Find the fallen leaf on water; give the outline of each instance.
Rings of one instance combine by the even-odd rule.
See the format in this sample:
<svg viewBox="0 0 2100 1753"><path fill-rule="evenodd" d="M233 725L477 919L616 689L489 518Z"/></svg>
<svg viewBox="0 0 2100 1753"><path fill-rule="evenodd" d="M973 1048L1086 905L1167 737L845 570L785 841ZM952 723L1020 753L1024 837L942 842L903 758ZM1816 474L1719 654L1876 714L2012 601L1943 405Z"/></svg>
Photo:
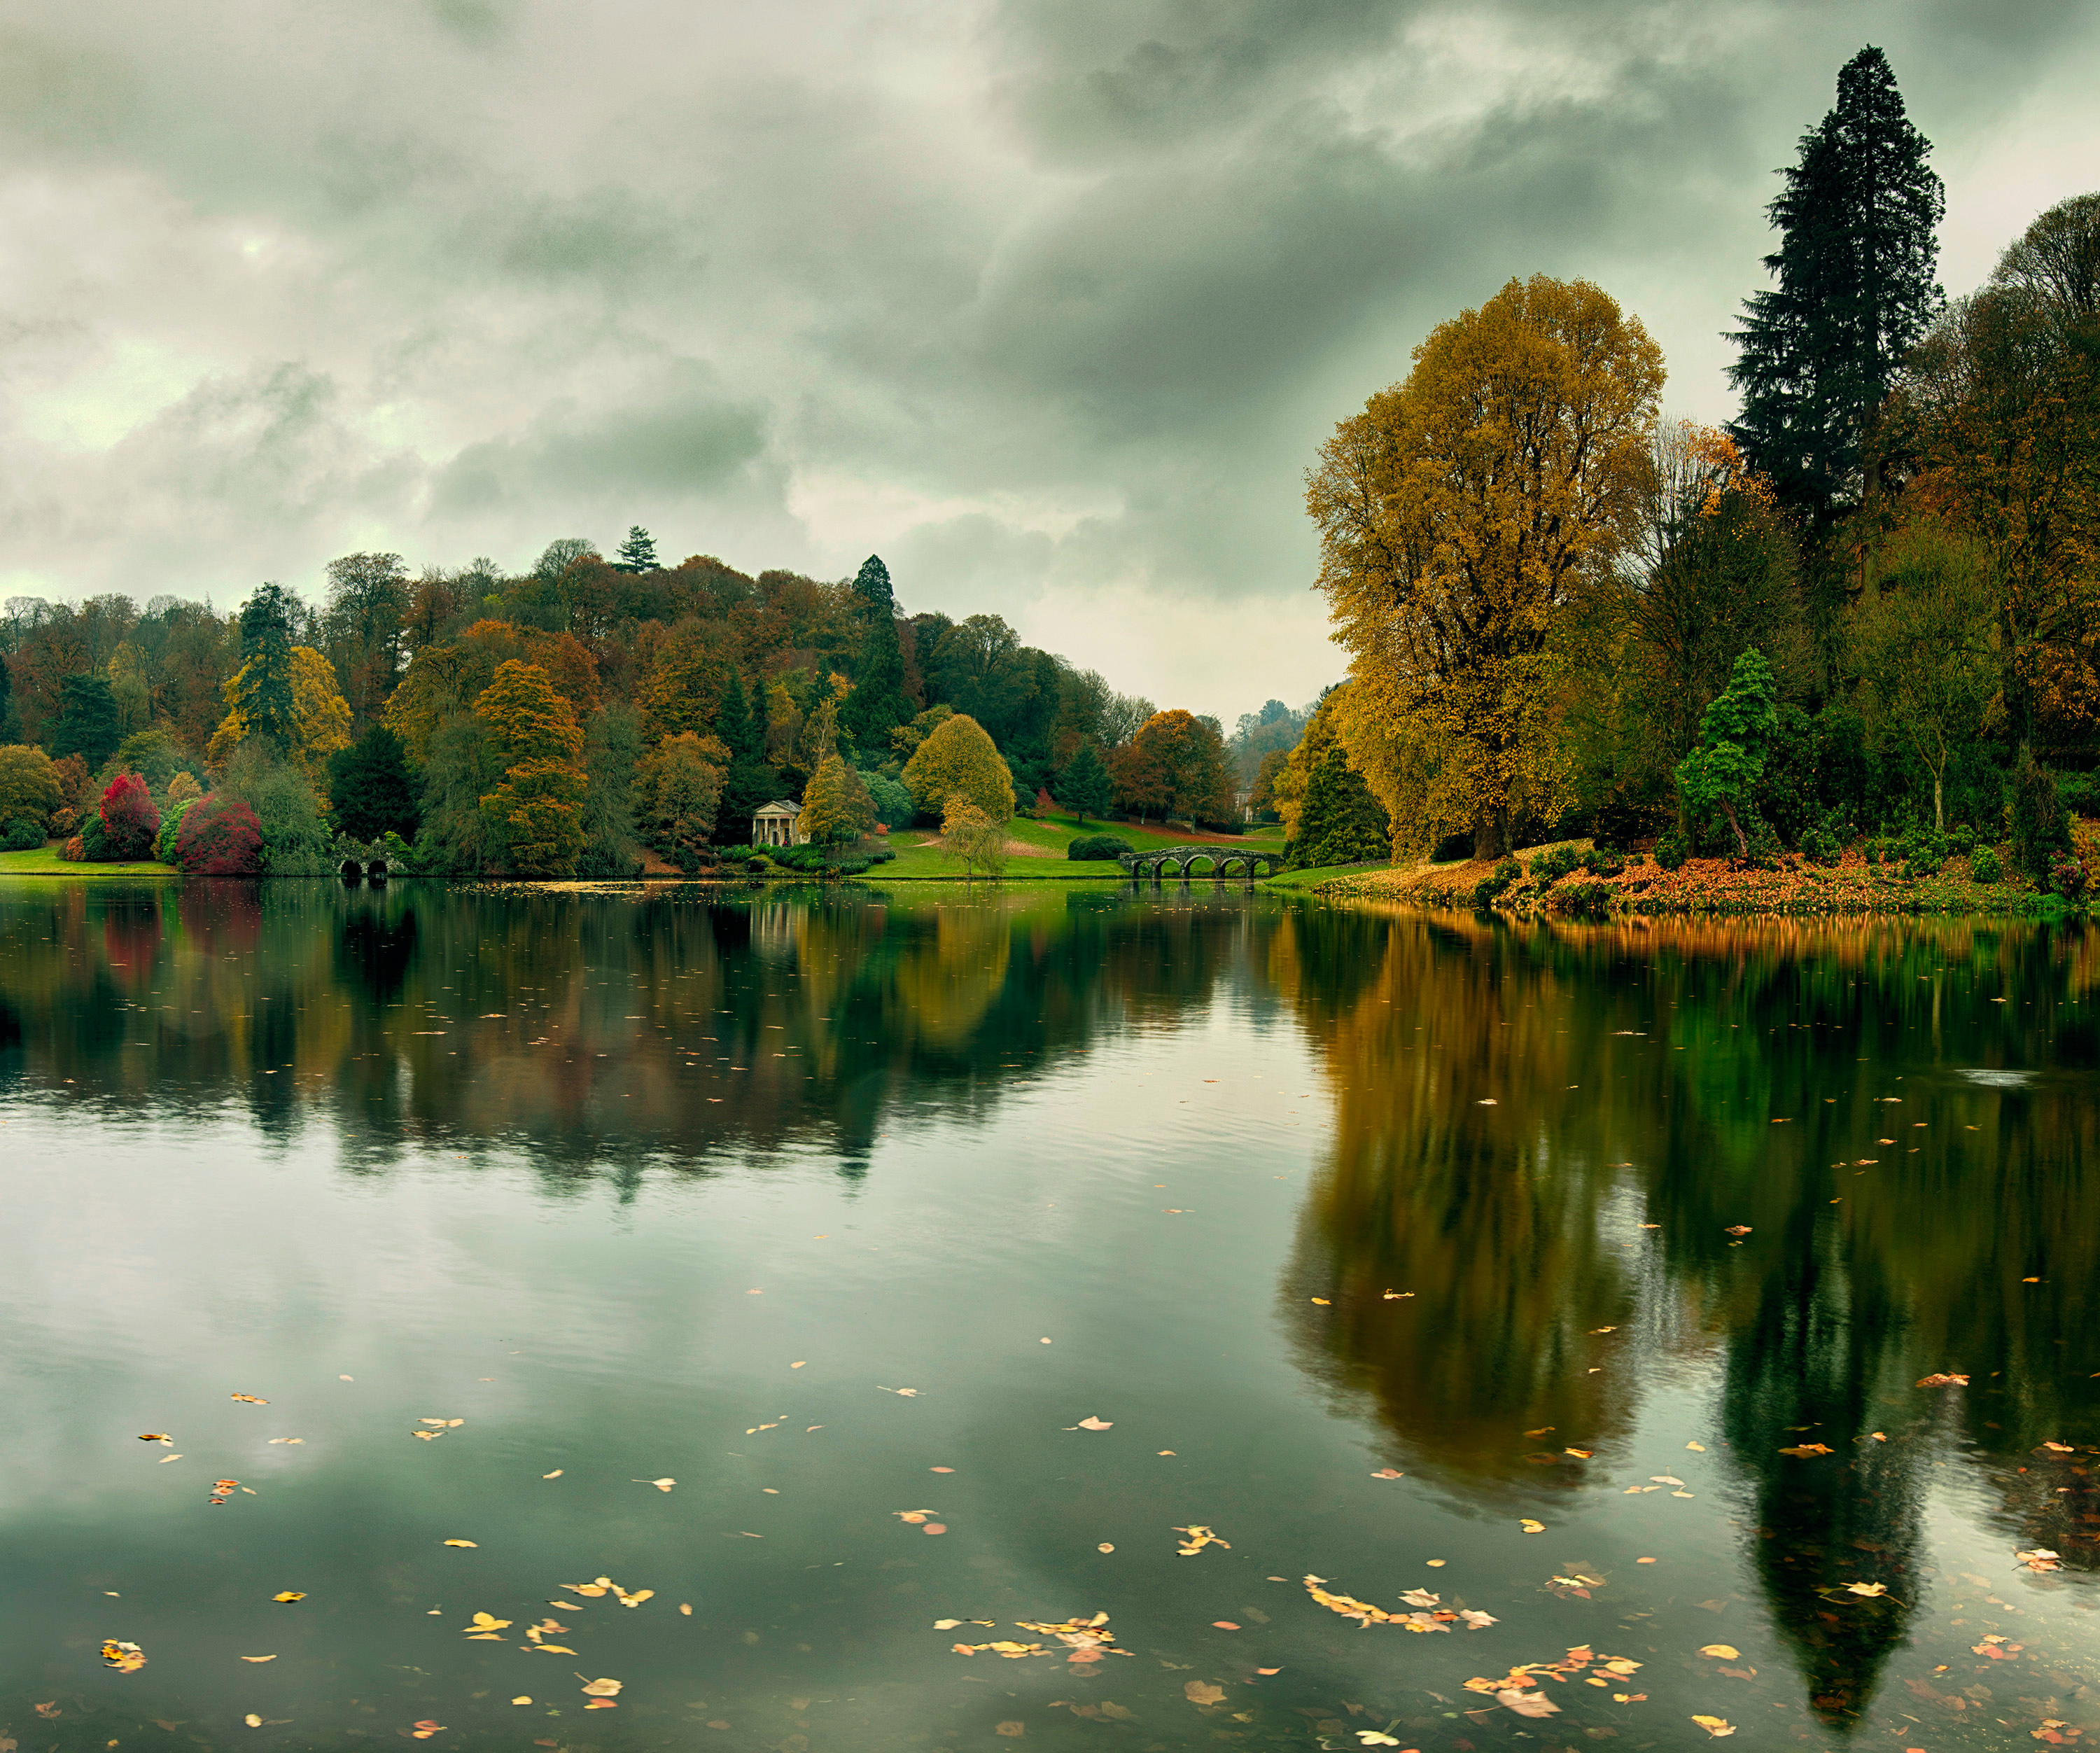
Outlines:
<svg viewBox="0 0 2100 1753"><path fill-rule="evenodd" d="M2043 1449L2058 1453L2069 1453L2075 1452L2073 1446L2062 1444L2051 1441L2045 1441L2040 1446Z"/></svg>
<svg viewBox="0 0 2100 1753"><path fill-rule="evenodd" d="M1375 1478L1386 1479L1396 1479L1405 1476L1400 1470L1388 1467L1373 1473L1369 1476Z"/></svg>
<svg viewBox="0 0 2100 1753"><path fill-rule="evenodd" d="M1459 1618L1472 1630L1482 1630L1499 1622L1494 1616L1477 1609L1460 1609Z"/></svg>
<svg viewBox="0 0 2100 1753"><path fill-rule="evenodd" d="M1516 1714L1529 1718L1542 1718L1558 1712L1560 1708L1541 1693L1533 1690L1506 1688L1494 1693L1495 1700Z"/></svg>
<svg viewBox="0 0 2100 1753"><path fill-rule="evenodd" d="M1378 1731L1361 1729L1355 1731L1362 1746L1398 1746L1401 1743L1396 1737Z"/></svg>
<svg viewBox="0 0 2100 1753"><path fill-rule="evenodd" d="M1594 1451L1585 1449L1572 1447L1564 1448L1564 1454L1577 1458L1586 1459L1594 1458Z"/></svg>
<svg viewBox="0 0 2100 1753"><path fill-rule="evenodd" d="M479 1610L474 1613L471 1623L462 1629L471 1633L487 1634L498 1632L510 1626L513 1623L510 1619L498 1618L485 1612Z"/></svg>
<svg viewBox="0 0 2100 1753"><path fill-rule="evenodd" d="M908 1512L891 1512L902 1521L915 1525L924 1524L932 1517L939 1513L937 1510L915 1510Z"/></svg>
<svg viewBox="0 0 2100 1753"><path fill-rule="evenodd" d="M930 1468L929 1471L938 1473L946 1474L951 1473L955 1471L954 1468L944 1466L934 1466Z"/></svg>
<svg viewBox="0 0 2100 1753"><path fill-rule="evenodd" d="M232 1401L259 1405L269 1404L268 1401L249 1394L236 1393L231 1395Z"/></svg>
<svg viewBox="0 0 2100 1753"><path fill-rule="evenodd" d="M946 1525L937 1522L929 1522L924 1525L921 1530L925 1535L933 1536L944 1534L947 1530Z"/></svg>
<svg viewBox="0 0 2100 1753"><path fill-rule="evenodd" d="M565 1469L558 1468L549 1473L542 1475L542 1479L551 1479L562 1477Z"/></svg>
<svg viewBox="0 0 2100 1753"><path fill-rule="evenodd" d="M1440 1598L1439 1595L1423 1590L1415 1589L1404 1592L1400 1598L1411 1605L1421 1608L1432 1608L1440 1605Z"/></svg>
<svg viewBox="0 0 2100 1753"><path fill-rule="evenodd" d="M1177 1552L1181 1556L1193 1556L1198 1554L1207 1545L1215 1544L1229 1550L1231 1543L1217 1536L1210 1527L1202 1525L1192 1525L1186 1527L1178 1527L1174 1530L1187 1536L1186 1540L1177 1546Z"/></svg>
<svg viewBox="0 0 2100 1753"><path fill-rule="evenodd" d="M56 1719L63 1714L61 1707L58 1706L55 1700L36 1703L33 1707L38 1715L49 1720Z"/></svg>
<svg viewBox="0 0 2100 1753"><path fill-rule="evenodd" d="M921 1391L913 1388L889 1389L880 1384L876 1384L883 1391L890 1392L901 1397L910 1398L917 1397Z"/></svg>
<svg viewBox="0 0 2100 1753"><path fill-rule="evenodd" d="M1968 1384L1970 1379L1967 1375L1957 1373L1935 1373L1920 1379L1916 1384L1918 1388L1928 1388Z"/></svg>
<svg viewBox="0 0 2100 1753"><path fill-rule="evenodd" d="M1858 1596L1867 1597L1877 1597L1886 1596L1887 1592L1887 1585L1883 1583L1854 1583L1845 1586L1846 1592Z"/></svg>
<svg viewBox="0 0 2100 1753"><path fill-rule="evenodd" d="M1185 1696L1192 1702L1202 1707L1221 1703L1227 1696L1223 1688L1207 1682L1192 1680L1184 1685Z"/></svg>
<svg viewBox="0 0 2100 1753"><path fill-rule="evenodd" d="M409 1732L412 1738L421 1740L426 1740L445 1730L445 1725L438 1723L434 1720L419 1720Z"/></svg>
<svg viewBox="0 0 2100 1753"><path fill-rule="evenodd" d="M1704 1715L1693 1715L1691 1720L1702 1727L1712 1738L1719 1738L1732 1735L1736 1731L1723 1718Z"/></svg>
<svg viewBox="0 0 2100 1753"><path fill-rule="evenodd" d="M1832 1454L1835 1451L1827 1446L1818 1443L1809 1443L1781 1448L1779 1452L1793 1456L1805 1458Z"/></svg>
<svg viewBox="0 0 2100 1753"><path fill-rule="evenodd" d="M1687 1450L1695 1452L1705 1452L1705 1446L1696 1442L1688 1442L1686 1446Z"/></svg>
<svg viewBox="0 0 2100 1753"><path fill-rule="evenodd" d="M1740 1237L1752 1233L1752 1226L1742 1225L1735 1225L1727 1227L1724 1233Z"/></svg>
<svg viewBox="0 0 2100 1753"><path fill-rule="evenodd" d="M1212 1623L1213 1628L1237 1632L1242 1628L1241 1625L1234 1622L1216 1621Z"/></svg>
<svg viewBox="0 0 2100 1753"><path fill-rule="evenodd" d="M174 1453L161 1458L157 1464L165 1464L184 1458L180 1453Z"/></svg>
<svg viewBox="0 0 2100 1753"><path fill-rule="evenodd" d="M2030 1551L2016 1552L2016 1561L2032 1571L2043 1573L2057 1570L2061 1567L2060 1554L2048 1549L2038 1548Z"/></svg>
<svg viewBox="0 0 2100 1753"><path fill-rule="evenodd" d="M101 1654L105 1662L112 1669L127 1673L135 1672L146 1665L147 1660L139 1645L131 1642L108 1640L101 1645Z"/></svg>
<svg viewBox="0 0 2100 1753"><path fill-rule="evenodd" d="M285 1591L274 1595L271 1598L273 1601L282 1603L289 1603L299 1601L307 1597L305 1592Z"/></svg>
<svg viewBox="0 0 2100 1753"><path fill-rule="evenodd" d="M1711 1644L1701 1648L1699 1652L1701 1655L1731 1661L1738 1660L1740 1653L1735 1647L1724 1644Z"/></svg>
<svg viewBox="0 0 2100 1753"><path fill-rule="evenodd" d="M680 1603L678 1610L682 1615L691 1617L693 1612L693 1608L690 1603Z"/></svg>
<svg viewBox="0 0 2100 1753"><path fill-rule="evenodd" d="M514 1705L530 1705L534 1702L529 1695L520 1695L513 1698L510 1702Z"/></svg>
<svg viewBox="0 0 2100 1753"><path fill-rule="evenodd" d="M1528 1534L1541 1533L1545 1531L1545 1523L1529 1518L1520 1518L1520 1526L1523 1531Z"/></svg>
<svg viewBox="0 0 2100 1753"><path fill-rule="evenodd" d="M599 1678L585 1682L580 1689L585 1694L596 1698L615 1697L623 1689L624 1682L610 1678Z"/></svg>
<svg viewBox="0 0 2100 1753"><path fill-rule="evenodd" d="M1259 1667L1255 1671L1259 1674L1264 1676L1273 1676L1283 1671L1279 1667Z"/></svg>
<svg viewBox="0 0 2100 1753"><path fill-rule="evenodd" d="M677 1483L675 1478L667 1477L651 1480L635 1479L631 1482L641 1482L651 1484L661 1492L668 1493Z"/></svg>
<svg viewBox="0 0 2100 1753"><path fill-rule="evenodd" d="M1085 1429L1092 1431L1104 1431L1112 1428L1113 1421L1102 1420L1096 1415L1091 1415L1073 1427L1063 1427L1066 1429Z"/></svg>
<svg viewBox="0 0 2100 1753"><path fill-rule="evenodd" d="M275 1654L258 1656L243 1656L239 1658L246 1662L259 1664L273 1661L278 1658Z"/></svg>
<svg viewBox="0 0 2100 1753"><path fill-rule="evenodd" d="M1097 1545L1097 1551L1103 1553L1112 1553L1115 1548L1112 1543L1103 1542Z"/></svg>
<svg viewBox="0 0 2100 1753"><path fill-rule="evenodd" d="M999 1736L1012 1738L1022 1737L1026 1733L1026 1724L1019 1720L1008 1720L999 1722L995 1727L995 1733Z"/></svg>
<svg viewBox="0 0 2100 1753"><path fill-rule="evenodd" d="M166 1433L141 1433L137 1440L145 1442L156 1442L165 1445L172 1445L173 1437Z"/></svg>
<svg viewBox="0 0 2100 1753"><path fill-rule="evenodd" d="M1682 1486L1684 1481L1674 1476L1665 1475L1663 1476L1650 1476L1651 1482L1674 1486Z"/></svg>
<svg viewBox="0 0 2100 1753"><path fill-rule="evenodd" d="M442 1543L448 1547L474 1548L478 1543L461 1539L448 1539Z"/></svg>
<svg viewBox="0 0 2100 1753"><path fill-rule="evenodd" d="M259 1728L263 1722L258 1714L249 1713L244 1716L243 1720L245 1725L253 1728Z"/></svg>

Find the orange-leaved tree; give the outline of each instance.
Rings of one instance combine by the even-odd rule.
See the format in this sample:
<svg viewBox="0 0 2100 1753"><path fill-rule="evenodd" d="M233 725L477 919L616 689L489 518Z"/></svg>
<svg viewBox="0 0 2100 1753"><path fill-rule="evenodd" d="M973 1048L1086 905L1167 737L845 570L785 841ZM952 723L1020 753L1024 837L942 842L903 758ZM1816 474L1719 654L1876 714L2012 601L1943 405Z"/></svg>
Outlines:
<svg viewBox="0 0 2100 1753"><path fill-rule="evenodd" d="M585 738L570 703L555 691L545 669L512 659L503 662L473 707L504 775L495 792L480 798L481 807L496 839L508 849L511 868L523 875L549 876L571 875L586 840L581 818L588 782L578 763Z"/></svg>

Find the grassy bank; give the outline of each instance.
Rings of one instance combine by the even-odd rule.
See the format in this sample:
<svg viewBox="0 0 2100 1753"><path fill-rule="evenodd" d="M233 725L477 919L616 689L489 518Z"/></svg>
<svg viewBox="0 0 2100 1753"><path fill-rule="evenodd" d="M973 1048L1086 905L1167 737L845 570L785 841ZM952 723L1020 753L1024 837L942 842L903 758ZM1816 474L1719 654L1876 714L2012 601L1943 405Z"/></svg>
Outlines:
<svg viewBox="0 0 2100 1753"><path fill-rule="evenodd" d="M58 856L60 842L52 841L42 848L20 851L0 852L0 876L56 875L74 876L170 876L181 874L174 867L152 861L106 863L66 863Z"/></svg>
<svg viewBox="0 0 2100 1753"><path fill-rule="evenodd" d="M1674 872L1665 870L1648 854L1630 854L1621 872L1606 877L1582 868L1551 880L1530 868L1539 856L1560 846L1586 853L1593 843L1582 840L1523 849L1514 855L1526 872L1493 900L1493 909L1517 914L1976 913L2032 912L2067 904L2014 873L2001 848L2002 880L1983 884L1972 879L1967 857L1949 858L1935 874L1905 876L1894 863L1869 864L1859 848L1847 850L1835 866L1820 866L1790 854L1771 869L1739 868L1729 859L1691 859ZM1444 909L1474 911L1480 884L1494 875L1497 861L1471 860L1362 868L1309 884L1326 897L1363 896ZM2100 824L2084 823L2076 834L2084 853L2100 841ZM1318 880L1321 872L1297 873Z"/></svg>

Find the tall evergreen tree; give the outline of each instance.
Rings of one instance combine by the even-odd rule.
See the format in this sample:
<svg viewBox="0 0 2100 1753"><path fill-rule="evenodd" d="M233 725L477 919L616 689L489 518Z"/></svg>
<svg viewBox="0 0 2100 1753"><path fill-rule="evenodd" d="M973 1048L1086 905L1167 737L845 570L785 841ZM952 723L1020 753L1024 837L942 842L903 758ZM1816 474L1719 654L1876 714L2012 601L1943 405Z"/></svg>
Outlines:
<svg viewBox="0 0 2100 1753"><path fill-rule="evenodd" d="M55 760L78 753L90 771L100 766L118 747L121 739L118 711L110 682L102 675L82 673L64 676L61 684L61 713L47 744Z"/></svg>
<svg viewBox="0 0 2100 1753"><path fill-rule="evenodd" d="M244 605L240 614L240 648L244 668L233 681L228 703L236 710L248 735L268 736L286 752L299 746L293 695L293 621L298 605L293 594L277 584L263 583Z"/></svg>
<svg viewBox="0 0 2100 1753"><path fill-rule="evenodd" d="M763 729L754 719L739 670L732 664L721 695L713 731L730 750L734 760L757 761L763 756Z"/></svg>
<svg viewBox="0 0 2100 1753"><path fill-rule="evenodd" d="M893 589L886 567L878 556L871 555L863 563L853 584L864 628L861 655L853 677L854 687L840 718L857 745L879 759L889 747L889 731L911 719L912 708L902 692L903 665L895 616Z"/></svg>
<svg viewBox="0 0 2100 1753"><path fill-rule="evenodd" d="M1092 743L1083 741L1057 780L1057 801L1074 812L1081 824L1090 815L1098 818L1106 810L1111 800L1111 779L1108 771Z"/></svg>
<svg viewBox="0 0 2100 1753"><path fill-rule="evenodd" d="M1936 281L1937 226L1944 212L1943 185L1926 163L1931 144L1908 121L1893 74L1881 49L1868 46L1840 71L1836 107L1801 140L1798 162L1781 172L1786 186L1767 210L1782 240L1763 264L1778 284L1747 299L1741 328L1727 337L1740 350L1729 379L1742 395L1742 414L1729 430L1756 467L1771 477L1786 501L1820 517L1873 486L1860 477L1863 443L1904 356L1922 337L1943 299Z"/></svg>
<svg viewBox="0 0 2100 1753"><path fill-rule="evenodd" d="M661 569L653 537L646 529L638 525L630 527L626 538L619 547L615 569L624 572L641 574Z"/></svg>
<svg viewBox="0 0 2100 1753"><path fill-rule="evenodd" d="M22 741L22 731L18 710L14 699L11 672L3 658L0 658L0 747L20 744Z"/></svg>
<svg viewBox="0 0 2100 1753"><path fill-rule="evenodd" d="M336 827L354 841L373 841L390 831L411 841L416 837L421 818L418 783L410 770L402 741L391 729L383 724L373 726L359 742L332 755L329 765L330 803Z"/></svg>

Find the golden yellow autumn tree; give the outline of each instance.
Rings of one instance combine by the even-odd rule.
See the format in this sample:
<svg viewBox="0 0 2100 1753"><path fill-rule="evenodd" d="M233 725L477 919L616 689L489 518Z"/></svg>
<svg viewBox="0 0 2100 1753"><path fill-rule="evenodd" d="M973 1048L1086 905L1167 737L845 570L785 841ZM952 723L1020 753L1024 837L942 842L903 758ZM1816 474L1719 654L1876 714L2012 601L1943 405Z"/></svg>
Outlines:
<svg viewBox="0 0 2100 1753"><path fill-rule="evenodd" d="M329 757L351 744L351 712L338 687L333 666L322 653L309 647L290 647L293 743L283 752L317 788L324 784ZM238 700L250 666L245 665L221 687L229 709L207 744L206 758L214 767L222 766L249 733Z"/></svg>
<svg viewBox="0 0 2100 1753"><path fill-rule="evenodd" d="M478 696L473 708L504 776L495 791L479 798L481 808L498 841L509 850L510 868L523 874L545 876L572 874L586 840L581 819L588 781L577 763L585 739L569 701L554 689L546 669L513 659L500 665L488 688Z"/></svg>
<svg viewBox="0 0 2100 1753"><path fill-rule="evenodd" d="M1551 640L1564 610L1635 539L1664 369L1660 351L1640 325L1596 286L1539 276L1511 282L1484 305L1441 325L1415 350L1411 373L1339 425L1308 477L1308 509L1321 536L1319 588L1327 598L1337 638L1352 654L1352 702L1338 729L1346 739L1357 720L1388 727L1379 757L1357 764L1394 777L1395 795L1380 797L1417 844L1470 827L1480 856L1506 851L1516 813L1556 814L1564 793L1566 762L1552 735Z"/></svg>
<svg viewBox="0 0 2100 1753"><path fill-rule="evenodd" d="M957 713L934 725L902 769L902 779L921 814L945 818L951 799L960 795L994 823L1005 823L1014 813L1015 795L1010 771L989 735L971 716Z"/></svg>

